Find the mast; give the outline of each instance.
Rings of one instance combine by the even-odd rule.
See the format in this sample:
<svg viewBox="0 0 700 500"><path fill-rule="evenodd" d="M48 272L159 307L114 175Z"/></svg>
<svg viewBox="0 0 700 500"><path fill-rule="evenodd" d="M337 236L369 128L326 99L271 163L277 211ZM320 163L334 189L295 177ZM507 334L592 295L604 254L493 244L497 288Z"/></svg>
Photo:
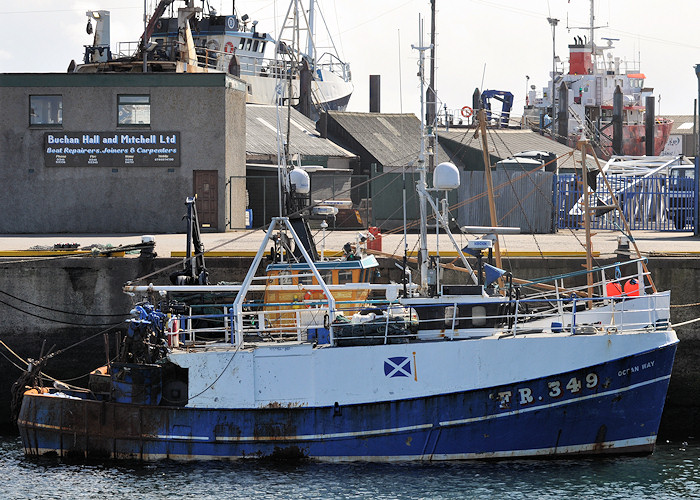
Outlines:
<svg viewBox="0 0 700 500"><path fill-rule="evenodd" d="M412 48L419 51L419 70L421 105L421 131L420 150L418 158L418 165L419 179L417 189L419 196L420 222L420 253L419 257L420 267L421 288L425 291L428 286L428 260L427 237L427 203L425 197L427 187L426 178L425 158L426 154L425 135L425 90L424 65L425 51L432 47L423 45L423 20L419 16L419 47L412 44Z"/></svg>
<svg viewBox="0 0 700 500"><path fill-rule="evenodd" d="M481 134L483 159L485 170L484 170L487 189L490 220L492 227L497 227L498 225L495 203L493 184L491 172L490 155L488 151L488 146L486 124L486 111L482 106L478 112L479 130ZM502 269L500 249L498 234L496 234L496 238L494 244L496 266Z"/></svg>
<svg viewBox="0 0 700 500"><path fill-rule="evenodd" d="M314 61L315 56L314 51L314 0L310 0L309 5L308 29L307 48L307 53L312 70L315 66Z"/></svg>
<svg viewBox="0 0 700 500"><path fill-rule="evenodd" d="M590 0L590 38L591 50L593 61L593 74L595 75L597 72L597 67L596 54L594 40L595 21L594 6L594 0Z"/></svg>
<svg viewBox="0 0 700 500"><path fill-rule="evenodd" d="M586 256L587 282L587 296L590 298L593 294L593 275L591 271L593 267L592 258L592 244L591 239L590 216L589 188L588 183L588 169L586 164L588 144L588 140L582 140L578 142L582 157L582 179L584 192L583 197L584 207L583 212L586 241ZM592 301L588 301L588 308L592 309Z"/></svg>
<svg viewBox="0 0 700 500"><path fill-rule="evenodd" d="M429 156L428 161L428 169L432 172L435 167L436 125L436 105L435 74L436 41L435 40L436 18L435 14L436 0L431 0L431 33L430 56L430 77L429 86L426 97L427 105L427 115L426 120L429 132L428 143Z"/></svg>

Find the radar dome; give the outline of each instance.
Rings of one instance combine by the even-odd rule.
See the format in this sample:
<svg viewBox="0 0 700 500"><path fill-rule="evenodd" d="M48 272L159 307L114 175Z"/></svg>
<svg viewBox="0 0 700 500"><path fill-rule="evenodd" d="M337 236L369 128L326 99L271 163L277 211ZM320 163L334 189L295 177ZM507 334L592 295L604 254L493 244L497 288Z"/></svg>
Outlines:
<svg viewBox="0 0 700 500"><path fill-rule="evenodd" d="M290 182L294 187L296 194L308 194L310 191L310 178L308 173L304 170L300 168L296 167L290 172Z"/></svg>
<svg viewBox="0 0 700 500"><path fill-rule="evenodd" d="M460 184L460 177L458 168L454 164L447 162L443 162L436 166L433 173L433 185L435 189L448 190L458 188Z"/></svg>

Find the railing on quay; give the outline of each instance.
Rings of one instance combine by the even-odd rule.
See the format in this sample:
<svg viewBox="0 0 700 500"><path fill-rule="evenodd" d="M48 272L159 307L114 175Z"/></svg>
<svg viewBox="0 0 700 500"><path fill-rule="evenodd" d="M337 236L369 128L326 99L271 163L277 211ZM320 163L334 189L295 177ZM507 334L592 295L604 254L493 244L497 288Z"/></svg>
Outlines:
<svg viewBox="0 0 700 500"><path fill-rule="evenodd" d="M612 175L607 178L632 230L683 231L691 231L695 224L695 200L697 196L694 180L690 178L673 179L666 176L652 176L645 178ZM583 227L583 215L573 214L572 210L583 196L582 182L578 174L559 174L557 180L558 217L557 227L561 229L575 229ZM592 208L591 229L602 229L619 230L623 225L607 194L591 196Z"/></svg>

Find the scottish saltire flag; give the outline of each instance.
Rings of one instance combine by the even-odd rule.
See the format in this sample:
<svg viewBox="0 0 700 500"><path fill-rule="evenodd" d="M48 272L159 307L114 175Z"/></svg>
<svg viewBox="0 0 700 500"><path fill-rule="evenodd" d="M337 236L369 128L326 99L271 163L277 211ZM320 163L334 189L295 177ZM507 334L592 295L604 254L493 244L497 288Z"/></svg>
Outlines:
<svg viewBox="0 0 700 500"><path fill-rule="evenodd" d="M407 377L411 376L411 366L409 357L393 357L387 359L384 363L384 369L386 377Z"/></svg>

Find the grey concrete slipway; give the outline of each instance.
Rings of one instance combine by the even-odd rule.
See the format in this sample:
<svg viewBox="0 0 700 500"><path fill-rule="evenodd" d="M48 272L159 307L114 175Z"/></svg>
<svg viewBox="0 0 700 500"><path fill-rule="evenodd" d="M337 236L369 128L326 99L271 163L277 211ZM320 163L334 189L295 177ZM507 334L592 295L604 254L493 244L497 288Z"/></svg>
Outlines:
<svg viewBox="0 0 700 500"><path fill-rule="evenodd" d="M501 235L501 251L510 256L548 256L582 254L585 250L585 233L581 230L560 230L557 234L537 234ZM56 244L77 243L82 247L94 244L120 246L141 243L142 234L44 234L28 235L0 235L0 252L50 248ZM700 255L700 239L689 232L667 232L639 231L632 233L640 251L646 256ZM241 230L222 233L203 233L202 238L206 252L221 252L232 255L247 254L257 250L266 233L261 230ZM159 257L170 257L173 252L183 252L185 248L186 234L155 234L156 250ZM593 250L602 257L615 255L621 233L612 231L598 231L592 236ZM326 232L325 249L336 252L340 251L345 243L356 241L358 231L337 230ZM382 234L382 251L391 254L402 255L404 247L402 234ZM439 240L439 249L449 255L453 248L447 236L443 234ZM416 234L408 234L408 253L414 252L418 246ZM459 233L454 238L463 249L469 239L479 237ZM437 246L434 234L428 236L429 250L435 251ZM321 230L312 230L320 250Z"/></svg>

